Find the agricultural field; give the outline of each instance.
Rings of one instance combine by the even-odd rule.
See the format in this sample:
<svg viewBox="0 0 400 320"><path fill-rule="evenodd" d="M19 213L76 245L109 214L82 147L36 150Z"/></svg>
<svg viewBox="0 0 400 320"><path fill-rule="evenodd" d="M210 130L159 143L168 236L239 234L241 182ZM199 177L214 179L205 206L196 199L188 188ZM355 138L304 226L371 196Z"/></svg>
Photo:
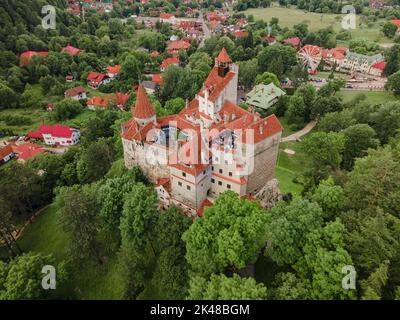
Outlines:
<svg viewBox="0 0 400 320"><path fill-rule="evenodd" d="M275 6L267 8L255 8L242 11L245 15L253 15L256 20L261 19L266 21L270 21L274 17L279 19L279 26L290 28L299 23L306 23L308 26L310 31L314 31L331 26L338 32L342 30L341 23L342 15L330 14L322 14L304 11L296 8L290 8L274 7ZM374 23L372 27L363 22L358 16L357 18L357 28L354 30L350 30L353 39L365 39L382 43L392 42L381 33L381 27L384 22L382 19ZM346 43L339 43L342 45L346 45Z"/></svg>

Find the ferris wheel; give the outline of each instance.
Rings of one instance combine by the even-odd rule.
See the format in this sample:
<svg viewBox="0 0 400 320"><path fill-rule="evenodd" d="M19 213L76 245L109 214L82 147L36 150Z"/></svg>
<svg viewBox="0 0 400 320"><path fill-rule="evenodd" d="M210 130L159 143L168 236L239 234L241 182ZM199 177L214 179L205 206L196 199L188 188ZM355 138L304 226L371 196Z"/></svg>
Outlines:
<svg viewBox="0 0 400 320"><path fill-rule="evenodd" d="M319 46L311 45L305 45L299 52L299 56L302 61L307 67L310 74L315 74L317 70L317 68L321 61L322 57L322 50Z"/></svg>

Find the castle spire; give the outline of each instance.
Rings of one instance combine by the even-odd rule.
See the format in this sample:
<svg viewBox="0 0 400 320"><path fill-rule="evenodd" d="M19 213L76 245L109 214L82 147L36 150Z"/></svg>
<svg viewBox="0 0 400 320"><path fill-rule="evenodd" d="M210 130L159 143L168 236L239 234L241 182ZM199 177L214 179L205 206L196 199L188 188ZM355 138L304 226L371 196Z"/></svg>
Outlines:
<svg viewBox="0 0 400 320"><path fill-rule="evenodd" d="M148 98L144 88L143 85L139 85L137 92L137 94L135 106L133 112L133 116L138 123L142 125L144 125L150 122L155 121L156 116L156 112L153 106Z"/></svg>
<svg viewBox="0 0 400 320"><path fill-rule="evenodd" d="M228 63L232 62L232 61L225 48L223 47L218 56L216 59L217 59L217 62L222 63Z"/></svg>

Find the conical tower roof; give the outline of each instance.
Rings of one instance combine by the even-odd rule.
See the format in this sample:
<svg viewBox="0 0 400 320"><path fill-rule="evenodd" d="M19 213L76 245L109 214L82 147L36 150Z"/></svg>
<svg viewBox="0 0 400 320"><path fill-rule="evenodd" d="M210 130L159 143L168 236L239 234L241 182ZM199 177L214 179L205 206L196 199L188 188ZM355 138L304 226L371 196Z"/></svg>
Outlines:
<svg viewBox="0 0 400 320"><path fill-rule="evenodd" d="M232 62L232 61L225 48L223 47L219 54L217 58L217 61L221 63L227 63Z"/></svg>
<svg viewBox="0 0 400 320"><path fill-rule="evenodd" d="M148 98L144 88L143 85L139 85L137 93L137 96L135 106L133 112L133 117L139 119L147 119L152 117L156 115L156 112L149 99Z"/></svg>

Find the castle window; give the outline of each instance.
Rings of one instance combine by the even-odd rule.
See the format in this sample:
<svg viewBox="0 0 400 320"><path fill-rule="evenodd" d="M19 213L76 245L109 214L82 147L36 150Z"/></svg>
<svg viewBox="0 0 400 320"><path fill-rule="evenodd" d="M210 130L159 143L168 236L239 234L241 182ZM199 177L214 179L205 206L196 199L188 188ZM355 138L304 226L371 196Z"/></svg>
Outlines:
<svg viewBox="0 0 400 320"><path fill-rule="evenodd" d="M178 184L180 186L182 186L182 182L179 181Z"/></svg>
<svg viewBox="0 0 400 320"><path fill-rule="evenodd" d="M232 172L229 172L229 176L232 177Z"/></svg>
<svg viewBox="0 0 400 320"><path fill-rule="evenodd" d="M191 190L191 188L188 184L187 186L187 190Z"/></svg>
<svg viewBox="0 0 400 320"><path fill-rule="evenodd" d="M182 172L182 176L185 177L186 177L186 173L184 172Z"/></svg>
<svg viewBox="0 0 400 320"><path fill-rule="evenodd" d="M227 188L230 189L231 189L231 185L229 184L227 184Z"/></svg>
<svg viewBox="0 0 400 320"><path fill-rule="evenodd" d="M215 183L215 179L213 177L211 180L212 183Z"/></svg>
<svg viewBox="0 0 400 320"><path fill-rule="evenodd" d="M222 182L220 181L218 181L218 185L222 186Z"/></svg>
<svg viewBox="0 0 400 320"><path fill-rule="evenodd" d="M219 173L221 173L222 175L223 171L222 169L221 169L219 169Z"/></svg>
<svg viewBox="0 0 400 320"><path fill-rule="evenodd" d="M214 171L214 166L213 167L212 165L211 170Z"/></svg>
<svg viewBox="0 0 400 320"><path fill-rule="evenodd" d="M206 174L206 170L205 171L204 169L203 174Z"/></svg>

